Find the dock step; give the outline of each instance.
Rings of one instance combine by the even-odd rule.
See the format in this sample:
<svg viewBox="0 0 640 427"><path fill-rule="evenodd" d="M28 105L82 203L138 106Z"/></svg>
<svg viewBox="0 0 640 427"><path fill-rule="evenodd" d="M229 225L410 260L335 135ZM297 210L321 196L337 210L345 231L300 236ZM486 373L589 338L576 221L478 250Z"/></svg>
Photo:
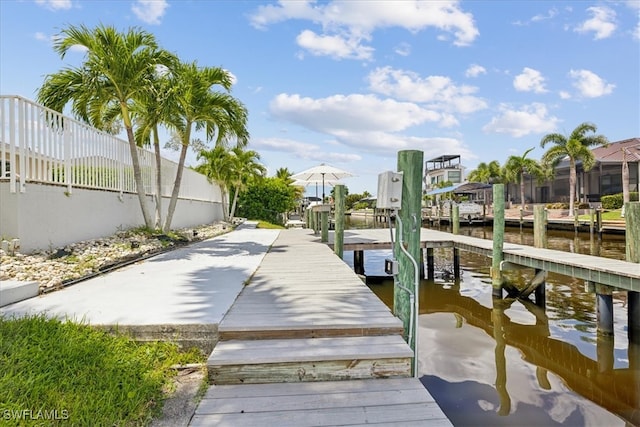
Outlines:
<svg viewBox="0 0 640 427"><path fill-rule="evenodd" d="M412 350L399 335L381 336L336 337L322 338L249 340L219 341L208 360L209 380L211 384L223 384L301 382L381 378L396 378L409 377L411 373Z"/></svg>
<svg viewBox="0 0 640 427"><path fill-rule="evenodd" d="M219 427L290 426L300 427L325 426L362 426L366 425L385 426L453 426L417 378L398 379L328 382L211 386L206 393L189 425L195 427L215 426Z"/></svg>

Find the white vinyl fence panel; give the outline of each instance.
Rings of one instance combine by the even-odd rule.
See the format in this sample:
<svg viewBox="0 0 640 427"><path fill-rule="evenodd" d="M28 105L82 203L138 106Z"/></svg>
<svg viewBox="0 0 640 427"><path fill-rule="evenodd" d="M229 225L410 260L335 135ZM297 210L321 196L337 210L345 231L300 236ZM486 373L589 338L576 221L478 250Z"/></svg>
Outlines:
<svg viewBox="0 0 640 427"><path fill-rule="evenodd" d="M26 182L65 185L69 194L76 188L117 191L121 193L135 193L136 189L129 146L128 142L110 134L98 130L19 96L0 96L0 179L9 180L11 191L26 192ZM185 167L179 198L186 199L219 202L221 198L220 189L208 181L206 177ZM154 153L148 150L137 148L146 195L156 195ZM161 169L163 179L161 196L170 197L178 165L163 157Z"/></svg>

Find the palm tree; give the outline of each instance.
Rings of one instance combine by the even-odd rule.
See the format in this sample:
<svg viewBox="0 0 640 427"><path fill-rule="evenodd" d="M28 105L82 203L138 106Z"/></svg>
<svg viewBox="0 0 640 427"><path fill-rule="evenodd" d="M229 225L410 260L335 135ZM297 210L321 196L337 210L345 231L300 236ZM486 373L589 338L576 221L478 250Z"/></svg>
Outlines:
<svg viewBox="0 0 640 427"><path fill-rule="evenodd" d="M260 154L253 150L244 150L239 147L235 147L230 151L233 158L232 164L233 169L231 175L231 182L233 186L234 196L229 217L233 219L235 212L239 193L244 190L249 182L253 179L264 176L266 172L266 168L259 162Z"/></svg>
<svg viewBox="0 0 640 427"><path fill-rule="evenodd" d="M172 91L167 101L170 105L172 119L167 125L175 134L181 143L181 148L177 172L166 218L163 229L169 230L177 202L184 165L189 146L192 141L192 132L204 130L207 141L215 140L215 145L227 146L231 140L235 139L237 147L244 147L248 142L249 134L246 127L247 119L247 111L244 105L229 94L233 81L231 73L219 67L198 67L196 62L190 63L181 63L172 69L171 81ZM215 91L214 88L222 88L224 92Z"/></svg>
<svg viewBox="0 0 640 427"><path fill-rule="evenodd" d="M294 174L286 167L284 168L279 168L276 172L275 177L284 181L288 185L292 185L295 181L290 177ZM294 188L294 199L298 200L302 199L304 194L305 189L304 186L296 185Z"/></svg>
<svg viewBox="0 0 640 427"><path fill-rule="evenodd" d="M494 160L487 164L483 162L479 163L476 169L470 172L467 177L468 181L472 182L489 183L496 183L502 181L502 170L500 165L498 161Z"/></svg>
<svg viewBox="0 0 640 427"><path fill-rule="evenodd" d="M62 31L62 35L54 43L54 49L63 59L70 48L80 45L86 49L86 57L81 66L73 68L65 68L58 72L47 76L37 96L39 102L49 108L61 112L69 102L72 102L72 111L75 116L99 129L112 132L114 128L113 117L120 117L127 135L137 192L145 224L149 228L153 228L153 220L147 207L146 196L133 128L131 109L133 102L143 97L149 85L149 81L159 65L169 65L175 61L175 57L168 52L159 48L153 35L142 30L132 29L125 33L120 33L112 27L100 26L92 30L84 26L72 26Z"/></svg>
<svg viewBox="0 0 640 427"><path fill-rule="evenodd" d="M575 194L577 178L576 173L576 165L577 161L582 161L583 170L588 171L595 165L595 158L589 147L598 146L598 145L607 146L609 142L605 136L601 135L586 135L590 132L596 133L597 129L595 125L588 122L584 122L578 126L567 136L557 133L552 133L543 137L540 144L543 149L547 143L551 143L555 144L544 153L542 157L542 163L553 171L562 159L568 158L570 168L569 191L570 195L569 206L570 215L573 215L574 210Z"/></svg>
<svg viewBox="0 0 640 427"><path fill-rule="evenodd" d="M201 150L197 155L198 160L204 160L204 162L195 167L196 171L203 174L220 187L222 195L222 204L224 219L227 220L229 213L229 206L228 199L229 189L232 183L232 177L234 169L234 158L226 148L220 145L216 145L212 150Z"/></svg>
<svg viewBox="0 0 640 427"><path fill-rule="evenodd" d="M152 139L155 158L155 170L156 192L155 215L155 228L161 228L163 224L162 217L162 158L160 150L159 127L166 123L171 121L171 111L169 108L170 104L166 101L172 89L166 76L159 73L153 77L149 90L143 94L140 101L134 103L131 110L136 119L137 129L135 136L139 145L150 145Z"/></svg>
<svg viewBox="0 0 640 427"><path fill-rule="evenodd" d="M286 168L280 168L276 171L275 176L280 179L284 181L285 183L290 184L294 182L294 180L290 178L293 174L289 169L285 167Z"/></svg>
<svg viewBox="0 0 640 427"><path fill-rule="evenodd" d="M198 159L204 159L205 163L197 166L195 170L206 175L209 179L217 184L221 191L222 203L224 219L227 221L230 207L228 200L232 179L234 164L233 156L229 152L228 148L220 145L216 145L210 150L201 150L198 155Z"/></svg>
<svg viewBox="0 0 640 427"><path fill-rule="evenodd" d="M525 204L525 185L524 178L525 174L528 174L540 181L545 177L543 169L537 161L526 157L535 148L533 147L525 151L526 152L521 156L517 156L513 155L508 158L504 166L505 178L509 181L518 183L520 187L520 193L521 209L524 210Z"/></svg>

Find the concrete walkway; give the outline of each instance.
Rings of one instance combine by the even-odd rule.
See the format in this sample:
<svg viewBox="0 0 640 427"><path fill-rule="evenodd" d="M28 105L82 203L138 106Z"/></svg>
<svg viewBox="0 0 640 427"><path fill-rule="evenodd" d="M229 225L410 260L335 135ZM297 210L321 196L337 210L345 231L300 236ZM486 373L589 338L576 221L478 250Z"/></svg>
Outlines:
<svg viewBox="0 0 640 427"><path fill-rule="evenodd" d="M27 314L44 313L50 316L84 321L93 325L175 325L218 324L248 280L258 267L269 248L279 234L280 230L256 229L256 223L247 222L229 233L165 253L101 276L96 277L61 290L19 302L0 308L0 315L19 316Z"/></svg>

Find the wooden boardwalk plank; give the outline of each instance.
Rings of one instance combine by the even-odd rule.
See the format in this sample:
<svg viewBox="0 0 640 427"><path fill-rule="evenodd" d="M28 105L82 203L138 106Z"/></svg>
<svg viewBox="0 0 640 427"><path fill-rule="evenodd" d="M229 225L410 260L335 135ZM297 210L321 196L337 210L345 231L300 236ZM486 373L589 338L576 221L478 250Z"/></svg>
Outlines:
<svg viewBox="0 0 640 427"><path fill-rule="evenodd" d="M244 426L267 425L290 426L373 425L410 425L415 422L419 425L451 425L435 402L417 379L368 380L318 383L302 383L218 386L211 387L201 403L191 424L193 426L215 425Z"/></svg>
<svg viewBox="0 0 640 427"><path fill-rule="evenodd" d="M225 365L268 363L297 362L320 360L336 360L356 358L362 359L367 358L371 359L388 357L411 358L413 354L402 338L398 336L375 336L369 337L318 338L289 340L285 339L269 340L231 340L218 343L216 350L209 359L208 364Z"/></svg>

